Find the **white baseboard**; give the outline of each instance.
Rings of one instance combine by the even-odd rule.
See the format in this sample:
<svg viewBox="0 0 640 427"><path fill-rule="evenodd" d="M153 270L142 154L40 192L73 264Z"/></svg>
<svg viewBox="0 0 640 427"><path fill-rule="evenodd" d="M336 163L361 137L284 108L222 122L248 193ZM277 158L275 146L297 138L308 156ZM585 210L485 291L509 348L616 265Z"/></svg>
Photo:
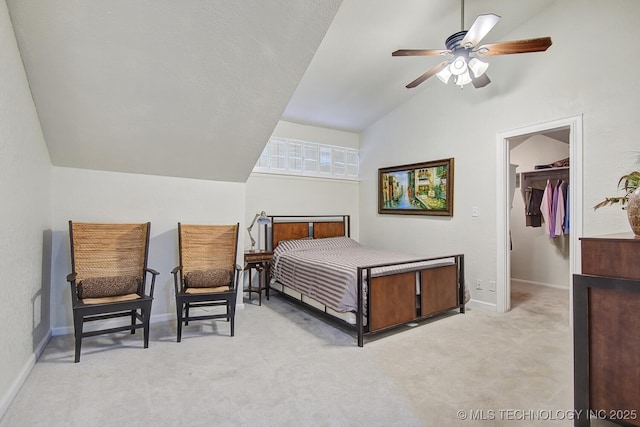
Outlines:
<svg viewBox="0 0 640 427"><path fill-rule="evenodd" d="M511 278L512 281L515 281L523 283L528 284L543 286L559 289L567 290L570 288L567 286L561 285L542 282L533 281L515 278Z"/></svg>
<svg viewBox="0 0 640 427"><path fill-rule="evenodd" d="M474 299L470 299L465 305L466 307L471 308L476 308L489 311L496 312L497 310L497 306L496 304Z"/></svg>
<svg viewBox="0 0 640 427"><path fill-rule="evenodd" d="M152 315L150 319L150 324L152 324L177 319L175 314L164 313L166 314ZM73 334L74 330L73 325L69 326L65 326L52 328L51 335L54 336L59 336ZM108 328L115 327L123 325L122 320L115 320L107 320L100 323L100 328Z"/></svg>
<svg viewBox="0 0 640 427"><path fill-rule="evenodd" d="M50 340L52 336L50 331L38 344L35 349L22 368L6 392L0 400L0 420L4 416L10 405L13 401L35 365L36 362L44 350L47 344Z"/></svg>
<svg viewBox="0 0 640 427"><path fill-rule="evenodd" d="M152 314L150 320L150 324L169 321L176 321L176 313L165 313L163 314ZM51 336L57 336L73 334L74 330L73 326L64 326L60 327L52 328L51 332ZM122 325L122 321L118 322L118 320L112 320L104 321L100 326L104 328L115 327ZM243 310L245 307L244 303L236 304L236 310Z"/></svg>

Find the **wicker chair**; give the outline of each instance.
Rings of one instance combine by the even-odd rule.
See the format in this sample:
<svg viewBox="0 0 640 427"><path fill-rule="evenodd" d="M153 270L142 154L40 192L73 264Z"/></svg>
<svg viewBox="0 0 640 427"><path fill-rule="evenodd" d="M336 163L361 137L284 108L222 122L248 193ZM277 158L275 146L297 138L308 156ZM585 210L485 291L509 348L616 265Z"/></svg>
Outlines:
<svg viewBox="0 0 640 427"><path fill-rule="evenodd" d="M150 223L130 224L82 223L69 221L69 229L72 272L66 277L71 286L71 291L75 338L75 363L80 361L82 338L130 330L133 335L137 329L143 328L144 348L148 348L149 336L149 325L155 280L158 272L147 267L148 250ZM121 317L131 317L127 325L84 331L83 326L85 322L96 321ZM146 275L151 273L150 293L145 294Z"/></svg>
<svg viewBox="0 0 640 427"><path fill-rule="evenodd" d="M177 342L181 342L183 324L188 326L190 320L225 319L230 322L230 335L234 337L234 322L237 291L241 269L236 263L238 232L239 224L227 225L188 225L178 223L178 233L180 265L173 269L177 315ZM225 313L192 315L189 310L211 306L225 306Z"/></svg>

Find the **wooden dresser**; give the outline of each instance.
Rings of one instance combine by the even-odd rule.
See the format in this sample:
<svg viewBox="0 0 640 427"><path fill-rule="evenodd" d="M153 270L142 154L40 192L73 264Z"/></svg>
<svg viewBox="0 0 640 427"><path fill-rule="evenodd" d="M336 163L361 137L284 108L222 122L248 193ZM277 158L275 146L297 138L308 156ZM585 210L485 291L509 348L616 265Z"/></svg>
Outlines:
<svg viewBox="0 0 640 427"><path fill-rule="evenodd" d="M640 426L640 238L635 238L631 232L581 239L582 259L582 274L574 276L574 400L577 417L574 426L590 426L590 419L606 419L621 425Z"/></svg>

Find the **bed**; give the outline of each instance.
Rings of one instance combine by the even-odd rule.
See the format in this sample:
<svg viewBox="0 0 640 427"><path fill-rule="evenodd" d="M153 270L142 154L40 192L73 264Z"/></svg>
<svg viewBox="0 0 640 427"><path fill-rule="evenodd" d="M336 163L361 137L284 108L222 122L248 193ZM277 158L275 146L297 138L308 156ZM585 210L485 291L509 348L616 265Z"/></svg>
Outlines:
<svg viewBox="0 0 640 427"><path fill-rule="evenodd" d="M269 216L270 222L265 229L265 240L273 254L270 266L270 287L296 302L305 304L356 330L358 346L364 346L364 336L377 333L456 310L464 314L464 255L460 254L426 258L368 248L350 238L350 217L346 215L333 216Z"/></svg>

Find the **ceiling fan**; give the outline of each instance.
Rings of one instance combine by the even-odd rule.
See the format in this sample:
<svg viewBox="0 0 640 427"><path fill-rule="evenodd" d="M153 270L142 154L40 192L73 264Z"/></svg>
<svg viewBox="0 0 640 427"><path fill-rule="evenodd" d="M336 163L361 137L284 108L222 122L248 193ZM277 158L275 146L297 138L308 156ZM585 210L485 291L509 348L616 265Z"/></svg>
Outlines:
<svg viewBox="0 0 640 427"><path fill-rule="evenodd" d="M545 51L552 43L551 38L547 37L492 43L478 46L478 44L498 22L501 17L493 13L479 15L468 30L464 30L464 0L462 0L461 24L462 30L451 35L445 41L446 49L401 49L393 52L391 56L426 56L453 55L451 58L436 65L407 85L406 88L414 88L435 74L445 85L453 77L454 83L462 88L465 84L472 83L475 88L482 88L491 82L485 72L489 64L478 59L480 57Z"/></svg>

